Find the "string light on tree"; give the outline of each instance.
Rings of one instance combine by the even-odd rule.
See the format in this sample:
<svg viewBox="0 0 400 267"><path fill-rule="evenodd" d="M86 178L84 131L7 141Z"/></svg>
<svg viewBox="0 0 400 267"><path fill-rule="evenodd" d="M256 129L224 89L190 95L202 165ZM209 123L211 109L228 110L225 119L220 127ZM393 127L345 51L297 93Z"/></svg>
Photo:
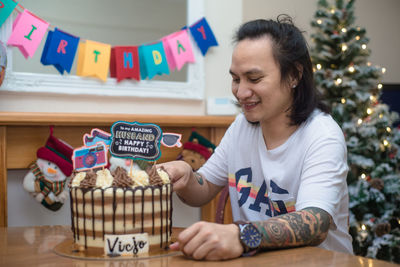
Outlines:
<svg viewBox="0 0 400 267"><path fill-rule="evenodd" d="M317 22L317 24L321 25L322 24L322 20L320 19L318 19Z"/></svg>
<svg viewBox="0 0 400 267"><path fill-rule="evenodd" d="M349 169L346 181L349 189L349 207L350 212L349 231L353 238L353 250L356 255L400 263L400 238L399 213L400 201L399 197L400 179L400 128L392 126L398 116L385 104L380 100L382 85L381 76L387 72L386 68L371 63L369 41L365 29L354 24L356 20L354 9L355 0L318 0L318 8L312 26L316 31L310 36L314 41L314 47L310 50L315 70L314 75L316 84L326 102L332 110L332 117L336 120L343 131L347 146ZM384 227L391 224L392 230Z"/></svg>
<svg viewBox="0 0 400 267"><path fill-rule="evenodd" d="M321 64L317 64L316 67L319 71L320 70L322 69L322 65Z"/></svg>

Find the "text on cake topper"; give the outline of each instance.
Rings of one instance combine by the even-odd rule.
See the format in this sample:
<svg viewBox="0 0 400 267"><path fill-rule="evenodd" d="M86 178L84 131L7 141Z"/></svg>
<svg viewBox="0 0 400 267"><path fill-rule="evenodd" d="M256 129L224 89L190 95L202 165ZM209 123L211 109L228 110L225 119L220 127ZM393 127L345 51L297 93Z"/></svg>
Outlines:
<svg viewBox="0 0 400 267"><path fill-rule="evenodd" d="M112 139L110 147L110 152L113 156L120 157L137 159L138 158L146 160L157 160L161 155L160 147L162 135L162 131L160 127L154 124L142 124L137 122L129 123L131 122L118 121L112 125L111 129Z"/></svg>

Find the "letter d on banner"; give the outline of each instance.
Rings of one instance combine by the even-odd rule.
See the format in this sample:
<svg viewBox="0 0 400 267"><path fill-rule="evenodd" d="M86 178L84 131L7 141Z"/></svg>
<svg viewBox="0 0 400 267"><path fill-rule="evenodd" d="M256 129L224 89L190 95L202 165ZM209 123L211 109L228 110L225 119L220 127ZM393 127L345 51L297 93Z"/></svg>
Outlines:
<svg viewBox="0 0 400 267"><path fill-rule="evenodd" d="M153 50L152 53L155 65L160 65L162 62L162 57L159 51L155 50Z"/></svg>

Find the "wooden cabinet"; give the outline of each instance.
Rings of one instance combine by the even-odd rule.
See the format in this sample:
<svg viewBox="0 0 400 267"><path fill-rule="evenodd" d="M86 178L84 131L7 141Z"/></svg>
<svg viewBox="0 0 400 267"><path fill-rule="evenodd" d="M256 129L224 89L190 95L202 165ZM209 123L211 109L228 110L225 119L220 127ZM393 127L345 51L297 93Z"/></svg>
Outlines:
<svg viewBox="0 0 400 267"><path fill-rule="evenodd" d="M187 141L193 128L212 142L218 145L226 130L235 118L231 116L194 116L150 115L104 114L49 113L32 113L0 112L0 226L7 226L7 169L21 169L28 168L29 164L36 159L36 152L38 148L44 145L49 135L49 126L54 125L54 136L65 141L75 148L83 145L83 135L90 132L91 129L98 128L110 132L110 127L114 122L119 120L132 122L135 121L143 123L153 123L159 125L164 132L173 132L182 134L182 142ZM162 155L159 162L163 162L175 160L180 153L182 148L171 148L161 147L161 151ZM214 200L206 206L202 208L202 220L215 221L215 216L216 200ZM229 214L226 221L229 222Z"/></svg>

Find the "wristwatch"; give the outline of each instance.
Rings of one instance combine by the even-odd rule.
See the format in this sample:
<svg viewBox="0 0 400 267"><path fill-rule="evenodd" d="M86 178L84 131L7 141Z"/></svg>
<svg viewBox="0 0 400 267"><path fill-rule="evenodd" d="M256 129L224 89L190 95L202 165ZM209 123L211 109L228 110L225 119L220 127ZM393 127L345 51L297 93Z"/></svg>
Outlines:
<svg viewBox="0 0 400 267"><path fill-rule="evenodd" d="M244 250L242 256L251 256L255 254L258 250L261 243L262 237L261 233L258 230L252 223L248 222L240 221L236 221L238 222L234 222L239 228L239 238Z"/></svg>

